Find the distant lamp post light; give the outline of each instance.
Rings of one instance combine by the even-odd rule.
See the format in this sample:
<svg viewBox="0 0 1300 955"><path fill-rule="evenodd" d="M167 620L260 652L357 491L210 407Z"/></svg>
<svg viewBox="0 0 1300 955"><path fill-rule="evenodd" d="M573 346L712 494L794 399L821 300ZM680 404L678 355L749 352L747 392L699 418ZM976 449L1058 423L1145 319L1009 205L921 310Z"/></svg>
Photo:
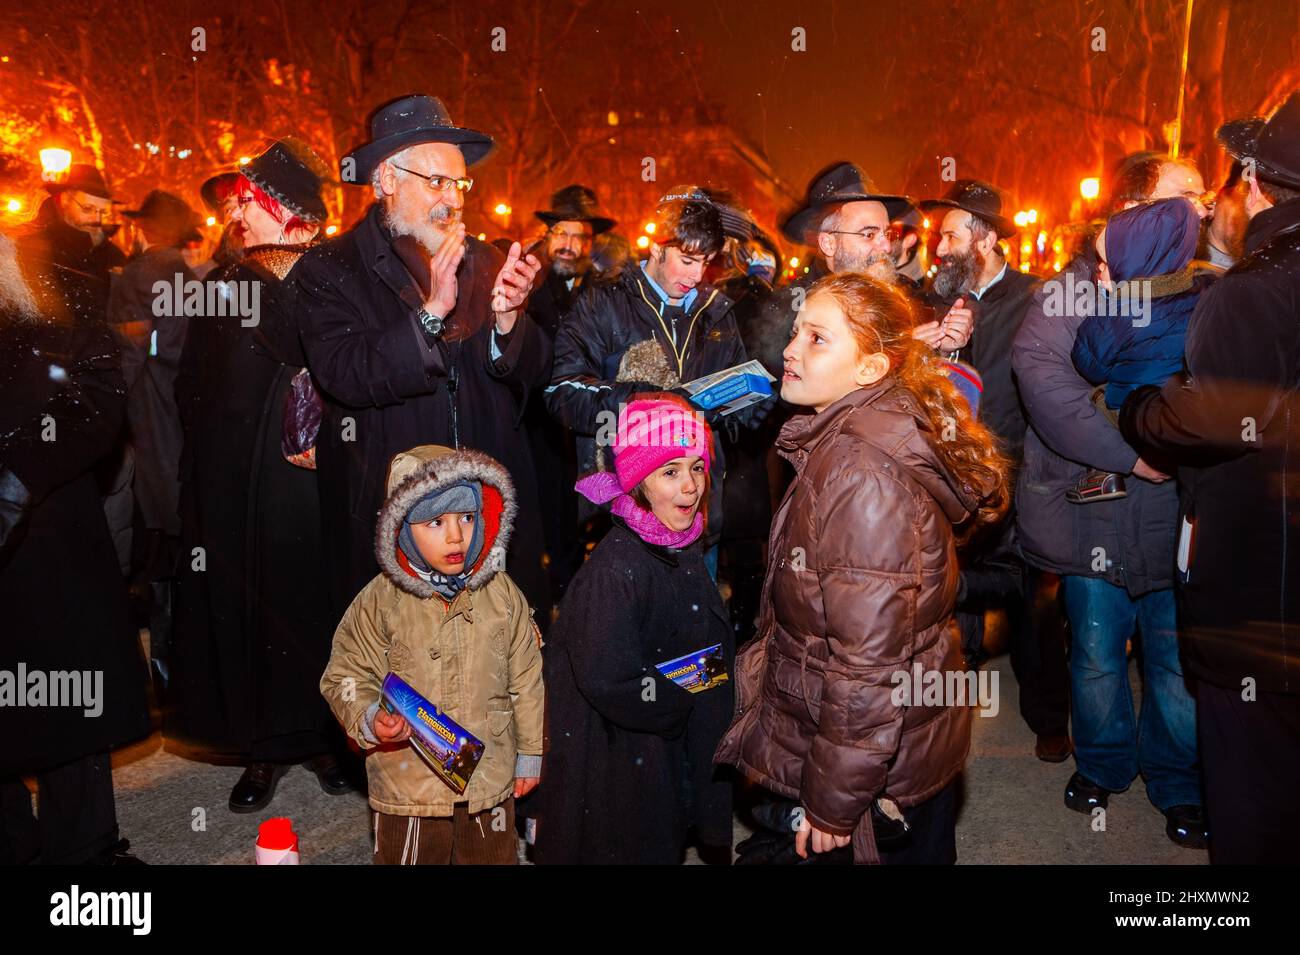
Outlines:
<svg viewBox="0 0 1300 955"><path fill-rule="evenodd" d="M1079 184L1080 195L1086 200L1091 201L1096 200L1100 193L1100 179L1096 177L1088 177L1081 180Z"/></svg>
<svg viewBox="0 0 1300 955"><path fill-rule="evenodd" d="M648 222L644 227L645 233L653 235L655 233L656 227L655 222Z"/></svg>
<svg viewBox="0 0 1300 955"><path fill-rule="evenodd" d="M792 268L798 268L799 264L799 259L797 256L789 258L789 266Z"/></svg>
<svg viewBox="0 0 1300 955"><path fill-rule="evenodd" d="M494 207L494 211L498 216L507 217L512 213L512 209L506 202L500 202Z"/></svg>
<svg viewBox="0 0 1300 955"><path fill-rule="evenodd" d="M650 241L647 235L642 235L637 238L636 242L637 248L645 249L649 247Z"/></svg>
<svg viewBox="0 0 1300 955"><path fill-rule="evenodd" d="M216 217L212 216L208 216L206 219L206 226L211 227L215 226L217 222Z"/></svg>
<svg viewBox="0 0 1300 955"><path fill-rule="evenodd" d="M69 170L71 163L71 151L56 147L40 149L39 154L44 178L48 181L53 179Z"/></svg>

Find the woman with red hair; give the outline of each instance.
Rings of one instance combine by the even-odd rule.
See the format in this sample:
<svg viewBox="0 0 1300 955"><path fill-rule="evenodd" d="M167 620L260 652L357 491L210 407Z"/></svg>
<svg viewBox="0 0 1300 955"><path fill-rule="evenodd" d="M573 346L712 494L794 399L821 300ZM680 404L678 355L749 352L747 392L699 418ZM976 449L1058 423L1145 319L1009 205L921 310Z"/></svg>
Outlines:
<svg viewBox="0 0 1300 955"><path fill-rule="evenodd" d="M328 793L346 792L350 787L334 755L343 740L316 687L329 656L334 624L325 593L316 476L282 448L286 404L305 363L292 322L292 283L284 281L328 215L322 196L326 169L308 146L280 140L243 167L231 185L236 204L229 218L244 246L244 258L213 276L222 294L247 307L192 318L176 392L187 435L181 465L182 556L177 597L168 732L206 750L242 761L246 767L228 802L233 812L255 812L269 804L279 779L291 764L307 761Z"/></svg>

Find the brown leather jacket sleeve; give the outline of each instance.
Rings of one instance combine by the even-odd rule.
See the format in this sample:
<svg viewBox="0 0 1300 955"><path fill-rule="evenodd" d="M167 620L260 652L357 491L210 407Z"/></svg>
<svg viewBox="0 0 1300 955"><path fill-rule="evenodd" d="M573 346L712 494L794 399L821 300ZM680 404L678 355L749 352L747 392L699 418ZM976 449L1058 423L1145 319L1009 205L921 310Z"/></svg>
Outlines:
<svg viewBox="0 0 1300 955"><path fill-rule="evenodd" d="M885 783L886 767L900 746L904 710L892 701L893 673L906 669L911 658L919 581L919 533L916 503L910 487L883 469L864 470L859 463L847 462L824 484L817 508L817 554L809 557L817 572L825 614L828 649L817 732L804 765L800 796L810 822L820 830L848 836Z"/></svg>

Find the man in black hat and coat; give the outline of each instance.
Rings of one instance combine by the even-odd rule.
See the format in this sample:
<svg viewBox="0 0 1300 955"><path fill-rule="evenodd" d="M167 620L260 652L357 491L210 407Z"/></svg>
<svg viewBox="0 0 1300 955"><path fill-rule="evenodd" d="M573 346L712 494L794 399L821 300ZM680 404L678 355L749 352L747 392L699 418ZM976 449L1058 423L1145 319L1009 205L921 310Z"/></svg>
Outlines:
<svg viewBox="0 0 1300 955"><path fill-rule="evenodd" d="M901 285L911 296L916 293L912 284L900 280L891 245L897 233L890 225L914 208L906 196L881 193L859 166L848 162L837 162L823 169L810 182L804 204L788 218L781 230L790 241L814 248L818 254L809 265L807 271L772 296L763 314L763 361L781 367L781 352L788 343L794 320L811 286L826 276L842 272L862 272L882 282ZM970 312L956 303L942 319L923 322L915 331L915 335L943 352L953 351L965 345L970 329Z"/></svg>
<svg viewBox="0 0 1300 955"><path fill-rule="evenodd" d="M166 677L171 616L170 584L180 534L178 465L184 441L174 388L189 321L185 315L157 314L155 285L196 280L181 254L181 246L187 234L197 225L197 215L182 198L161 190L150 191L139 208L122 213L136 224L141 252L131 259L111 286L108 317L122 347L122 366L127 389L127 470L131 494L143 533L133 535L132 586L141 593L148 591L150 650L160 681Z"/></svg>
<svg viewBox="0 0 1300 955"><path fill-rule="evenodd" d="M103 223L115 200L103 175L94 165L77 163L71 165L65 178L46 184L54 214L44 217L17 242L23 261L41 266L42 274L55 283L60 295L77 318L103 320L107 311L112 272L126 264L126 255L109 239L110 231Z"/></svg>
<svg viewBox="0 0 1300 955"><path fill-rule="evenodd" d="M390 460L397 453L425 443L474 448L499 459L514 480L520 507L506 568L544 622L549 619L550 587L542 562L543 538L532 458L519 423L531 389L544 380L552 358L548 339L522 309L541 264L514 244L508 256L466 234L462 216L465 193L474 185L466 169L485 158L495 145L487 134L454 125L440 99L415 94L380 107L370 118L370 140L343 158L340 167L343 182L371 186L376 200L357 226L305 253L290 277L299 290L295 311L310 370L327 401L317 442L317 465L332 597L339 615L376 572L374 532Z"/></svg>
<svg viewBox="0 0 1300 955"><path fill-rule="evenodd" d="M617 222L599 214L596 193L585 185L571 184L552 194L549 209L534 212L548 229L535 248L543 250L541 279L528 300L528 314L553 344L557 331L591 272L591 251L594 238L611 230ZM531 394L523 419L535 465L540 504L542 509L552 595L557 602L583 557L578 530L578 510L574 484L578 476L573 432L546 410L542 386Z"/></svg>
<svg viewBox="0 0 1300 955"><path fill-rule="evenodd" d="M937 251L940 263L926 298L940 310L957 301L978 309L968 344L956 356L974 366L983 380L978 418L991 429L1017 471L1022 463L1027 420L1011 369L1012 345L1039 285L1037 278L1008 266L998 243L1017 234L1019 228L1003 213L1004 195L992 185L974 180L958 180L942 198L920 203L942 236ZM1008 612L1012 639L1012 662L1021 685L1020 711L1036 737L1036 756L1047 762L1062 762L1073 752L1068 730L1069 675L1065 663L1064 616L1054 591L1055 578L1025 565L1019 552L1013 507L997 527L988 529L965 548L956 615L968 661L978 664L983 658L985 611L1000 608Z"/></svg>
<svg viewBox="0 0 1300 955"><path fill-rule="evenodd" d="M1300 577L1300 539L1295 492L1287 486L1292 464L1300 468L1300 446L1292 434L1300 417L1300 93L1296 90L1266 123L1238 120L1219 129L1218 138L1243 165L1247 227L1243 257L1200 297L1186 332L1185 371L1160 387L1135 389L1120 411L1120 426L1125 439L1144 454L1178 465L1181 528L1175 577L1181 647L1194 690L1212 862L1219 864L1294 864L1300 851L1300 669Z"/></svg>
<svg viewBox="0 0 1300 955"><path fill-rule="evenodd" d="M136 631L93 472L118 441L124 413L125 389L113 339L106 324L75 317L59 293L59 282L38 266L19 269L12 241L0 234L0 603L5 617L0 632L0 852L0 864L135 863L118 833L109 750L149 734L146 677ZM31 776L38 782L39 817L33 816L31 795L22 778Z"/></svg>
<svg viewBox="0 0 1300 955"><path fill-rule="evenodd" d="M106 322L113 274L126 264L126 256L109 238L115 228L106 226L103 219L110 213L114 199L103 174L92 164L72 163L65 178L46 184L50 196L33 226L17 240L19 255L26 268L62 302L67 314L77 320L100 324ZM133 457L123 441L115 453L98 462L97 477L121 573L129 573L133 540Z"/></svg>

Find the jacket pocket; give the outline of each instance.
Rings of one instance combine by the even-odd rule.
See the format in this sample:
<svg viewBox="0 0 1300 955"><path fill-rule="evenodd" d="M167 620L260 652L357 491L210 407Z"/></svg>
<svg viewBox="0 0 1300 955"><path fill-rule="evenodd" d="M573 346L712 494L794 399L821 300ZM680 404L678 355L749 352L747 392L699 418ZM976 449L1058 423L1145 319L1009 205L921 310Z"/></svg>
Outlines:
<svg viewBox="0 0 1300 955"><path fill-rule="evenodd" d="M501 736L509 731L513 722L513 709L509 701L493 700L489 702L488 719L489 732L494 736Z"/></svg>

